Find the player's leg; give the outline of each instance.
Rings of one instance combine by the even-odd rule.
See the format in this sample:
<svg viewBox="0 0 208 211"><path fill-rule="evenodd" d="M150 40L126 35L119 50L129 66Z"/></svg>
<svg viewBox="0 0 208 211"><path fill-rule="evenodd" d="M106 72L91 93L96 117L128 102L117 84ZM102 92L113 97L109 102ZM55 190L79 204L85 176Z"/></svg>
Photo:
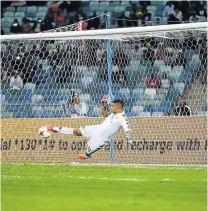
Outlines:
<svg viewBox="0 0 208 211"><path fill-rule="evenodd" d="M105 145L106 141L107 140L105 140L101 137L99 135L95 135L91 137L88 142L88 146L87 149L85 153L80 155L80 157L79 155L80 159L86 159L90 157L91 155L99 150Z"/></svg>
<svg viewBox="0 0 208 211"><path fill-rule="evenodd" d="M78 128L73 128L59 127L47 126L47 127L49 131L58 132L62 134L71 135L78 136L82 136L81 130Z"/></svg>

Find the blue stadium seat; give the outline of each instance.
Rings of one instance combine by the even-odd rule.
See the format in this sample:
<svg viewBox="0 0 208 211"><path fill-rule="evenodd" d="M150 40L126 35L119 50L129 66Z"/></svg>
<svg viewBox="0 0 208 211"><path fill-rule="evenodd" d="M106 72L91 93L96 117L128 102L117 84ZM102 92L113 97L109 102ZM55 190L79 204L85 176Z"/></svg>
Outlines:
<svg viewBox="0 0 208 211"><path fill-rule="evenodd" d="M172 102L170 101L165 101L161 102L159 106L158 111L159 112L167 113L170 109L172 106Z"/></svg>
<svg viewBox="0 0 208 211"><path fill-rule="evenodd" d="M162 112L154 112L153 111L152 116L164 116L164 113Z"/></svg>
<svg viewBox="0 0 208 211"><path fill-rule="evenodd" d="M24 110L24 111L19 112L21 111L19 111L15 113L15 118L26 118L30 117L30 114L28 110Z"/></svg>
<svg viewBox="0 0 208 211"><path fill-rule="evenodd" d="M7 7L6 10L6 12L15 12L15 7Z"/></svg>
<svg viewBox="0 0 208 211"><path fill-rule="evenodd" d="M144 112L148 112L153 113L154 109L155 108L151 105L147 105L146 107L145 105Z"/></svg>

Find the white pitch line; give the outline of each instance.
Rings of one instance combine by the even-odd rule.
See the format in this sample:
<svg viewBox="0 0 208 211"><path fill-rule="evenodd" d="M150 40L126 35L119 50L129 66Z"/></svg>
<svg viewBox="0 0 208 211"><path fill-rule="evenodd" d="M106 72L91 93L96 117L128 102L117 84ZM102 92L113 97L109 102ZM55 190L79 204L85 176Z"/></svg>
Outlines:
<svg viewBox="0 0 208 211"><path fill-rule="evenodd" d="M62 175L55 175L52 177L57 178L67 178L78 179L95 180L102 180L119 181L126 181L141 182L145 182L149 181L149 182L153 181L157 182L165 182L174 181L169 178L165 178L160 180L153 180L145 178L117 178L99 177L88 177L80 176ZM11 175L1 175L2 178L28 178L39 179L44 177L38 176L29 176ZM207 179L203 178L205 179L194 179L190 181L207 181Z"/></svg>

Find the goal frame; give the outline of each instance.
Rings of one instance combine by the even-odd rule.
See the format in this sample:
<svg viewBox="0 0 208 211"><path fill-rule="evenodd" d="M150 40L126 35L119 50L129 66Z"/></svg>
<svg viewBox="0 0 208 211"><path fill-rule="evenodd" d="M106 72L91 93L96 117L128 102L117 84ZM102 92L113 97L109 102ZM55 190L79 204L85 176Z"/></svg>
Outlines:
<svg viewBox="0 0 208 211"><path fill-rule="evenodd" d="M201 23L191 23L181 24L156 26L136 27L126 28L108 29L110 28L110 24L108 23L107 29L80 31L58 32L53 33L49 32L45 33L27 34L13 35L2 35L1 37L1 41L24 40L44 40L51 39L49 40L70 39L74 40L85 39L104 39L108 40L107 52L108 54L108 74L111 75L110 71L112 71L111 68L111 57L110 42L109 37L112 37L112 39L116 39L116 37L122 34L123 35L130 35L130 36L148 33L165 32L171 32L181 30L200 30L207 28L207 24L208 23L205 22ZM114 163L114 158L113 141L111 141L110 150L111 159L111 163ZM112 82L113 81L108 81L109 89L109 95L111 99L111 93L110 89Z"/></svg>

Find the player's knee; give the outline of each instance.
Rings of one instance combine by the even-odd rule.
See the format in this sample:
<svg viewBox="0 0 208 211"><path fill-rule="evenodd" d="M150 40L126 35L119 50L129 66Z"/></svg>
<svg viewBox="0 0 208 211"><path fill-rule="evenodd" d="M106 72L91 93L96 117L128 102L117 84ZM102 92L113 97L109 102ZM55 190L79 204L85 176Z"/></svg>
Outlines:
<svg viewBox="0 0 208 211"><path fill-rule="evenodd" d="M82 134L79 128L74 128L73 132L75 136L82 136Z"/></svg>

